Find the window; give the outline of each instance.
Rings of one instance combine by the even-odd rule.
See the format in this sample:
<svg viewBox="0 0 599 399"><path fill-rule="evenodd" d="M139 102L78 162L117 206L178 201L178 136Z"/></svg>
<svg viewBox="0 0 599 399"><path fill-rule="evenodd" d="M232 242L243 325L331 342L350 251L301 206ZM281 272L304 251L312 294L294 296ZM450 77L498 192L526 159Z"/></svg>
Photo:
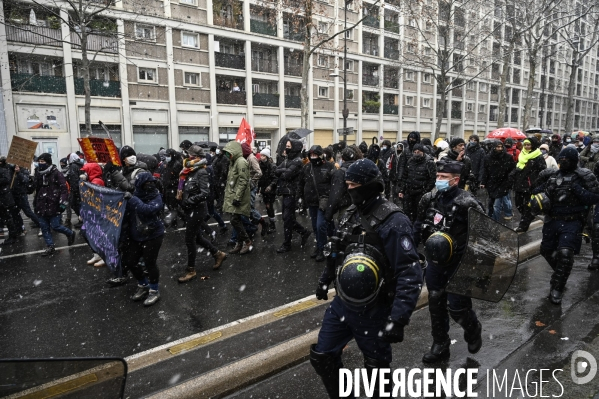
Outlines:
<svg viewBox="0 0 599 399"><path fill-rule="evenodd" d="M413 106L414 104L414 97L412 96L406 96L405 99L405 105L409 106Z"/></svg>
<svg viewBox="0 0 599 399"><path fill-rule="evenodd" d="M345 38L347 38L349 40L353 40L354 32L353 34L354 30L352 29L348 29L345 33Z"/></svg>
<svg viewBox="0 0 599 399"><path fill-rule="evenodd" d="M200 75L199 73L185 72L184 75L184 79L185 85L199 86L200 84Z"/></svg>
<svg viewBox="0 0 599 399"><path fill-rule="evenodd" d="M414 72L412 71L406 71L405 74L405 80L408 81L414 81Z"/></svg>
<svg viewBox="0 0 599 399"><path fill-rule="evenodd" d="M346 90L346 98L349 100L353 100L354 98L354 91L353 89L350 89Z"/></svg>
<svg viewBox="0 0 599 399"><path fill-rule="evenodd" d="M182 46L188 47L199 48L199 41L198 34L194 33L184 32L182 34Z"/></svg>
<svg viewBox="0 0 599 399"><path fill-rule="evenodd" d="M469 81L471 82L468 82L466 86L467 90L475 90L475 82Z"/></svg>
<svg viewBox="0 0 599 399"><path fill-rule="evenodd" d="M156 151L156 149L161 147L168 148L168 126L140 125L133 125L132 127L134 147L138 153L150 154Z"/></svg>
<svg viewBox="0 0 599 399"><path fill-rule="evenodd" d="M472 103L467 103L466 108L467 111L472 112L474 108L474 104Z"/></svg>
<svg viewBox="0 0 599 399"><path fill-rule="evenodd" d="M432 54L432 49L429 47L425 47L424 50L424 54L427 56L431 56Z"/></svg>
<svg viewBox="0 0 599 399"><path fill-rule="evenodd" d="M480 83L479 87L479 91L482 92L487 92L488 88L488 87L487 83Z"/></svg>
<svg viewBox="0 0 599 399"><path fill-rule="evenodd" d="M354 61L352 60L346 60L345 66L348 72L349 71L353 71L354 69Z"/></svg>
<svg viewBox="0 0 599 399"><path fill-rule="evenodd" d="M318 24L318 33L327 33L329 29L328 23L326 22L319 21Z"/></svg>
<svg viewBox="0 0 599 399"><path fill-rule="evenodd" d="M424 109L425 108L430 108L431 106L431 99L429 98L424 98L422 104Z"/></svg>
<svg viewBox="0 0 599 399"><path fill-rule="evenodd" d="M155 40L155 29L153 26L143 25L136 24L135 29L135 34L137 39L148 40Z"/></svg>
<svg viewBox="0 0 599 399"><path fill-rule="evenodd" d="M157 83L156 70L152 68L139 68L138 79L138 81L143 82L152 82Z"/></svg>
<svg viewBox="0 0 599 399"><path fill-rule="evenodd" d="M328 87L323 86L319 86L318 89L318 93L319 97L328 98Z"/></svg>
<svg viewBox="0 0 599 399"><path fill-rule="evenodd" d="M179 0L179 3L182 4L190 5L194 5L196 4L195 0Z"/></svg>
<svg viewBox="0 0 599 399"><path fill-rule="evenodd" d="M328 56L324 55L318 55L317 61L317 65L321 67L328 68Z"/></svg>
<svg viewBox="0 0 599 399"><path fill-rule="evenodd" d="M417 27L417 24L416 19L412 18L409 21L409 26L415 28Z"/></svg>
<svg viewBox="0 0 599 399"><path fill-rule="evenodd" d="M478 112L481 113L485 113L486 111L486 105L484 104L479 104Z"/></svg>
<svg viewBox="0 0 599 399"><path fill-rule="evenodd" d="M408 53L414 53L415 51L415 45L413 43L409 43L406 45L406 49Z"/></svg>
<svg viewBox="0 0 599 399"><path fill-rule="evenodd" d="M423 82L426 83L431 83L431 75L427 73L426 72L423 76Z"/></svg>

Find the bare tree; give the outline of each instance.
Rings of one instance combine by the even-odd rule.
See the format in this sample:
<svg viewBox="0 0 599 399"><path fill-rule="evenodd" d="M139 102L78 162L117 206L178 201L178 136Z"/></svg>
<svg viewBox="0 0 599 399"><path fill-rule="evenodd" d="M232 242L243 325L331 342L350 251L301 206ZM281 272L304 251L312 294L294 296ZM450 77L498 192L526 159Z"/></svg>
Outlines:
<svg viewBox="0 0 599 399"><path fill-rule="evenodd" d="M582 65L586 57L599 41L599 10L595 2L584 3L570 2L560 10L561 19L567 22L563 29L559 30L559 34L563 39L566 45L567 50L566 57L566 64L569 68L569 76L566 101L566 117L565 130L566 134L572 132L574 127L574 106L576 101L574 95L580 95L577 89L577 80L582 81L582 73L579 73L579 69ZM578 86L582 86L581 82Z"/></svg>
<svg viewBox="0 0 599 399"><path fill-rule="evenodd" d="M435 130L432 140L439 135L444 118L452 115L447 115L447 97L451 90L459 90L468 83L486 74L490 66L488 45L493 33L493 28L491 23L492 9L481 0L441 0L434 2L419 2L412 0L404 5L404 13L408 21L404 29L404 46L399 61L405 67L411 67L430 72L436 81L438 98Z"/></svg>

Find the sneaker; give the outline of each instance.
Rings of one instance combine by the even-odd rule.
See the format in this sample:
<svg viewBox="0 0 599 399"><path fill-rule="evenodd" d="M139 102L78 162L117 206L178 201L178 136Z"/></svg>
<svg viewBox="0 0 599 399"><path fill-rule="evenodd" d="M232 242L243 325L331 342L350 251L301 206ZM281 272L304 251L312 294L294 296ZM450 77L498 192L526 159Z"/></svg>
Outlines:
<svg viewBox="0 0 599 399"><path fill-rule="evenodd" d="M311 235L313 233L307 230L301 235L301 246L302 248L305 247L306 243Z"/></svg>
<svg viewBox="0 0 599 399"><path fill-rule="evenodd" d="M313 252L310 256L310 258L314 258L313 259L317 257L319 253L319 252L318 248L315 248Z"/></svg>
<svg viewBox="0 0 599 399"><path fill-rule="evenodd" d="M214 244L216 241L217 234L216 231L213 230L210 236L211 238L210 237L210 242Z"/></svg>
<svg viewBox="0 0 599 399"><path fill-rule="evenodd" d="M68 238L68 240L67 245L70 246L74 243L76 236L76 232L74 231L72 231L72 233Z"/></svg>
<svg viewBox="0 0 599 399"><path fill-rule="evenodd" d="M222 262L226 259L227 255L223 252L221 251L219 251L213 255L214 259L215 259L215 263L213 266L213 268L214 270L219 269L222 264Z"/></svg>
<svg viewBox="0 0 599 399"><path fill-rule="evenodd" d="M98 262L94 263L94 267L98 268L106 266L105 262L103 261L105 260L100 259Z"/></svg>
<svg viewBox="0 0 599 399"><path fill-rule="evenodd" d="M323 251L318 251L318 253L316 257L315 256L315 261L318 262L322 262L326 260L326 256L325 258Z"/></svg>
<svg viewBox="0 0 599 399"><path fill-rule="evenodd" d="M41 228L38 233L38 237L42 237L43 235Z"/></svg>
<svg viewBox="0 0 599 399"><path fill-rule="evenodd" d="M241 256L242 255L249 253L253 251L253 244L251 240L249 240L245 242L244 241L241 251L239 252Z"/></svg>
<svg viewBox="0 0 599 399"><path fill-rule="evenodd" d="M128 276L124 276L122 277L114 277L107 280L106 281L106 282L109 286L114 287L121 286L126 284L128 280Z"/></svg>
<svg viewBox="0 0 599 399"><path fill-rule="evenodd" d="M237 242L234 248L229 251L229 254L235 254L239 253L242 249L243 248L243 244L241 242Z"/></svg>
<svg viewBox="0 0 599 399"><path fill-rule="evenodd" d="M278 248L276 252L278 253L282 253L289 252L291 249L290 245L282 244L281 247Z"/></svg>
<svg viewBox="0 0 599 399"><path fill-rule="evenodd" d="M190 281L196 278L197 276L195 270L191 271L186 271L186 274L178 278L178 282L181 283L185 283Z"/></svg>
<svg viewBox="0 0 599 399"><path fill-rule="evenodd" d="M145 298L148 294L149 290L150 290L149 285L142 285L138 284L137 289L133 296L130 298L134 301L139 301Z"/></svg>
<svg viewBox="0 0 599 399"><path fill-rule="evenodd" d="M148 296L144 302L144 306L148 307L153 305L160 299L160 295L158 290L151 290L150 288L148 295Z"/></svg>
<svg viewBox="0 0 599 399"><path fill-rule="evenodd" d="M50 256L54 254L56 250L55 251L55 246L51 245L53 246L48 246L44 252L43 252L41 256L45 257Z"/></svg>
<svg viewBox="0 0 599 399"><path fill-rule="evenodd" d="M88 265L93 265L99 261L102 260L99 254L95 253L94 252L94 256L89 260L87 262Z"/></svg>
<svg viewBox="0 0 599 399"><path fill-rule="evenodd" d="M504 216L504 220L512 220L513 217L511 216Z"/></svg>

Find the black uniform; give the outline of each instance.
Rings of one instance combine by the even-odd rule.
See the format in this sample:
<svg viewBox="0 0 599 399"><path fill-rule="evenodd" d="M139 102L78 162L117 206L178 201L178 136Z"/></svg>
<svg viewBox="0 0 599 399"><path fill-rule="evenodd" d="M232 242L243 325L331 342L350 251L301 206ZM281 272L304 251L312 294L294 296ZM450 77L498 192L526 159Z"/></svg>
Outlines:
<svg viewBox="0 0 599 399"><path fill-rule="evenodd" d="M578 159L578 151L573 148L564 148L559 156L560 170L550 169L544 171L539 175L538 184L533 190L533 194L544 193L548 196L551 204L550 210L546 213L541 246L541 254L548 262L554 271L551 278L550 300L555 304L559 304L574 262L574 255L579 253L582 241L581 235L585 220L592 205L599 202L599 184L594 174L587 169L577 167Z"/></svg>
<svg viewBox="0 0 599 399"><path fill-rule="evenodd" d="M258 183L258 187L261 194L270 220L269 227L271 229L275 229L275 219L274 204L276 197L276 186L277 178L275 174L276 166L270 157L265 161L260 160L259 163L262 173Z"/></svg>
<svg viewBox="0 0 599 399"><path fill-rule="evenodd" d="M429 293L429 308L433 340L433 344L430 352L424 355L423 361L428 363L449 357L449 316L465 330L464 337L471 353L476 353L482 344L481 335L482 328L472 307L472 298L454 294L448 294L445 289L449 279L455 272L465 251L468 239L468 208L475 208L483 213L483 208L479 201L470 193L461 189L456 185L445 191L441 192L436 189L424 195L419 205L417 220L414 226L416 239L425 242L434 232L443 232L451 238L454 246L453 255L449 255L449 260L444 262L434 261L427 252L428 267L426 274L426 282ZM439 170L447 163L440 161L437 166Z"/></svg>
<svg viewBox="0 0 599 399"><path fill-rule="evenodd" d="M436 168L434 160L431 156L425 154L421 156L413 156L409 159L403 175L400 181L400 188L399 192L403 194L403 210L409 218L412 223L415 221L419 202L423 194L433 189L435 185L436 175Z"/></svg>
<svg viewBox="0 0 599 399"><path fill-rule="evenodd" d="M352 201L359 204L350 206L341 221L338 232L331 242L331 253L319 282L316 293L318 299L326 299L329 285L335 281L337 295L325 313L317 344L311 346L310 359L312 365L320 376L331 398L337 398L339 393L339 370L342 366L341 355L344 348L353 337L364 356L364 365L369 371L375 368L388 368L392 359L391 343L403 341L403 329L408 323L419 297L422 281L422 271L413 238L413 231L407 218L396 206L378 195L384 188L383 182L374 163L366 159L357 161L348 169L347 180L356 181L349 174L367 163L373 173L372 184L362 183L363 190ZM382 276L382 286L375 275ZM378 380L374 397L378 397ZM359 188L349 190L351 194Z"/></svg>

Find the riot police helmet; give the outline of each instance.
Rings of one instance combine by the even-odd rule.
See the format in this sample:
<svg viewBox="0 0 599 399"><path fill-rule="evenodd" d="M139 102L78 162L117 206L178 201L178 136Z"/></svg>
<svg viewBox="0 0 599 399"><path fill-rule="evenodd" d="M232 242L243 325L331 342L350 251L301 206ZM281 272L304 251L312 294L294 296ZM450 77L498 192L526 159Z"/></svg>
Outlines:
<svg viewBox="0 0 599 399"><path fill-rule="evenodd" d="M450 263L456 250L456 244L452 237L448 234L443 232L435 232L425 241L425 252L428 260L440 265L444 265Z"/></svg>
<svg viewBox="0 0 599 399"><path fill-rule="evenodd" d="M551 202L549 197L546 193L542 192L531 196L531 198L528 205L533 215L540 215L548 212L551 208Z"/></svg>

